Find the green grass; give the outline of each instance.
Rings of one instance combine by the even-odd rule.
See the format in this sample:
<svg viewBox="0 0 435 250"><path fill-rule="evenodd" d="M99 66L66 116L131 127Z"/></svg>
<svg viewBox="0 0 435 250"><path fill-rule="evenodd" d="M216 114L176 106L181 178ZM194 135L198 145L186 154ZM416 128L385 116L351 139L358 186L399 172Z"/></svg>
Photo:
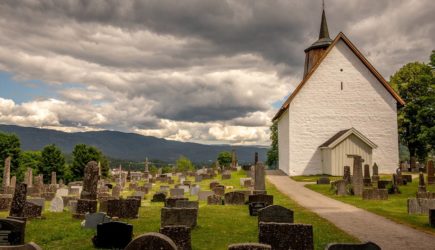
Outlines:
<svg viewBox="0 0 435 250"><path fill-rule="evenodd" d="M388 200L382 201L362 200L362 198L357 196L337 196L330 191L330 185L323 185L309 184L305 186L324 195L369 211L392 220L396 222L410 226L419 230L427 232L435 235L435 229L430 227L428 223L428 215L408 215L407 210L407 199L410 198L416 197L416 193L419 179L415 178L412 183L408 183L408 185L399 187L401 194L389 195ZM435 186L428 186L428 191L435 192ZM383 180L386 176L384 176Z"/></svg>
<svg viewBox="0 0 435 250"><path fill-rule="evenodd" d="M290 178L298 182L315 182L321 177L325 175L303 175L301 176L291 176ZM343 177L333 176L326 176L332 181L337 180L342 178Z"/></svg>
<svg viewBox="0 0 435 250"><path fill-rule="evenodd" d="M198 219L198 226L191 232L193 249L227 249L228 245L233 243L254 242L258 241L257 217L250 217L247 206L210 206L201 201ZM34 241L44 249L94 249L91 240L96 231L80 228L80 221L72 218L70 213L66 211L61 213L52 213L48 211L48 201L43 215L44 219L37 219L29 220L26 229L26 241ZM273 185L267 183L268 193L274 195L274 203L293 209L296 223L312 224L314 229L315 249L324 249L325 245L331 242L358 242L355 238L348 235L324 219L301 207L278 191ZM134 225L134 236L149 232L158 232L160 225L160 210L163 204L149 202L151 195L147 195L147 199L142 204L138 219L122 220ZM222 184L234 186L234 190L240 190L239 177L245 177L245 172L232 173L232 179L220 181ZM209 180L205 180L200 184L202 190L208 190ZM7 217L7 212L1 212L0 216ZM196 200L197 196L189 196L191 200ZM126 192L122 195L127 195L131 192ZM158 189L154 186L153 191Z"/></svg>

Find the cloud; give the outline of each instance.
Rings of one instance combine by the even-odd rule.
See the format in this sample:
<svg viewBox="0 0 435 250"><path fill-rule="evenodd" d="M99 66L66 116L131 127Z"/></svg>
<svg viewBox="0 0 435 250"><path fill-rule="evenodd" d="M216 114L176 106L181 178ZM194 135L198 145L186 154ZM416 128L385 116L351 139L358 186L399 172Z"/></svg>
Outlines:
<svg viewBox="0 0 435 250"><path fill-rule="evenodd" d="M276 111L276 103L284 99L301 79L304 60L304 49L316 40L320 22L321 4L317 1L190 0L176 1L164 0L82 1L76 0L66 1L36 0L32 1L1 1L0 9L0 70L12 73L15 81L39 80L57 90L57 95L44 99L31 99L19 104L10 96L0 96L0 122L31 126L41 126L69 131L111 129L156 136L176 140L213 143L254 144L268 145L270 121ZM327 0L327 16L331 37L342 30L386 78L409 61L426 61L434 45L435 29L432 14L435 4L432 0L392 1L363 1Z"/></svg>

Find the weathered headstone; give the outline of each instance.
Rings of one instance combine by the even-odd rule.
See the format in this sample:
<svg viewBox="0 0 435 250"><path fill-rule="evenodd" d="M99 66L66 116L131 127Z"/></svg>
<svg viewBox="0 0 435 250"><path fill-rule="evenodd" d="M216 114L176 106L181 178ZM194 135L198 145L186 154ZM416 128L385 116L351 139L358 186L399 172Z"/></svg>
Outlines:
<svg viewBox="0 0 435 250"><path fill-rule="evenodd" d="M243 193L235 192L229 192L224 195L224 203L227 205L244 205L245 203L245 196Z"/></svg>
<svg viewBox="0 0 435 250"><path fill-rule="evenodd" d="M388 200L388 191L385 189L364 189L363 192L362 196L363 200Z"/></svg>
<svg viewBox="0 0 435 250"><path fill-rule="evenodd" d="M158 233L147 233L141 235L137 237L127 245L124 249L125 250L138 250L136 249L145 250L154 250L158 249L165 250L178 250L176 245L173 240L172 240L168 237L165 235Z"/></svg>
<svg viewBox="0 0 435 250"><path fill-rule="evenodd" d="M26 202L27 189L27 185L23 183L18 183L15 189L14 194L11 205L9 216L16 217L24 217L23 213Z"/></svg>
<svg viewBox="0 0 435 250"><path fill-rule="evenodd" d="M117 185L113 187L112 190L112 197L117 198L121 197L120 196L121 190L121 186L119 185Z"/></svg>
<svg viewBox="0 0 435 250"><path fill-rule="evenodd" d="M429 214L429 210L431 209L435 209L435 199L431 199L413 198L408 198L407 205L408 210L408 214Z"/></svg>
<svg viewBox="0 0 435 250"><path fill-rule="evenodd" d="M199 191L198 196L198 200L201 201L207 201L207 197L211 195L214 195L214 192L212 191Z"/></svg>
<svg viewBox="0 0 435 250"><path fill-rule="evenodd" d="M184 189L178 188L172 188L174 189L170 189L170 196L173 197L184 197Z"/></svg>
<svg viewBox="0 0 435 250"><path fill-rule="evenodd" d="M372 242L367 242L363 243L331 243L326 246L325 250L381 250L381 248L379 246Z"/></svg>
<svg viewBox="0 0 435 250"><path fill-rule="evenodd" d="M235 244L232 244L228 246L228 250L270 250L272 249L270 245L258 243L239 243Z"/></svg>
<svg viewBox="0 0 435 250"><path fill-rule="evenodd" d="M175 207L180 208L194 208L199 209L199 202L197 201L181 200L176 200L175 203Z"/></svg>
<svg viewBox="0 0 435 250"><path fill-rule="evenodd" d="M15 188L16 184L16 176L12 176L11 178L10 185L11 188Z"/></svg>
<svg viewBox="0 0 435 250"><path fill-rule="evenodd" d="M340 196L346 195L348 194L347 189L347 184L349 184L345 181L347 180L337 180L336 182L335 180L336 194L337 195L342 195Z"/></svg>
<svg viewBox="0 0 435 250"><path fill-rule="evenodd" d="M110 217L106 215L107 214L102 212L99 212L95 213L89 213L85 215L85 219L82 225L85 228L93 229L97 229L97 225L103 223L111 222L112 221Z"/></svg>
<svg viewBox="0 0 435 250"><path fill-rule="evenodd" d="M0 194L0 210L2 211L11 209L10 208L13 197L11 194Z"/></svg>
<svg viewBox="0 0 435 250"><path fill-rule="evenodd" d="M176 245L178 250L192 250L191 241L190 228L185 226L165 226L160 229L160 233L165 235L171 239Z"/></svg>
<svg viewBox="0 0 435 250"><path fill-rule="evenodd" d="M198 194L200 191L200 186L198 185L191 187L190 191L190 195L198 195Z"/></svg>
<svg viewBox="0 0 435 250"><path fill-rule="evenodd" d="M114 221L112 222L103 223L97 225L97 235L92 238L92 241L95 247L98 248L124 249L130 242L132 238L133 232L133 226L129 224L122 222ZM142 248L136 248L139 249L144 249Z"/></svg>
<svg viewBox="0 0 435 250"><path fill-rule="evenodd" d="M259 194L255 194L253 195L249 195L248 198L248 203L257 202L262 202L266 204L266 206L273 205L273 195Z"/></svg>
<svg viewBox="0 0 435 250"><path fill-rule="evenodd" d="M290 249L295 250L314 250L313 231L312 225L301 224L279 223L267 222L269 223L261 222L259 224L259 242L261 243L270 245L274 250L286 250Z"/></svg>
<svg viewBox="0 0 435 250"><path fill-rule="evenodd" d="M138 214L140 205L140 200L134 199L115 199L113 200L108 200L107 203L107 215L111 217L126 218L132 219L137 218L138 218Z"/></svg>
<svg viewBox="0 0 435 250"><path fill-rule="evenodd" d="M224 171L222 174L221 178L223 179L221 180L231 179L231 172L229 171Z"/></svg>
<svg viewBox="0 0 435 250"><path fill-rule="evenodd" d="M63 212L64 207L64 203L62 198L58 196L55 196L51 202L50 207L50 211L53 212Z"/></svg>
<svg viewBox="0 0 435 250"><path fill-rule="evenodd" d="M222 200L221 196L213 194L213 195L208 196L207 199L207 204L210 205L222 205Z"/></svg>
<svg viewBox="0 0 435 250"><path fill-rule="evenodd" d="M294 212L291 210L279 205L272 205L264 208L258 211L258 223L263 222L288 223L293 223L294 221Z"/></svg>
<svg viewBox="0 0 435 250"><path fill-rule="evenodd" d="M344 166L344 170L343 179L345 181L346 185L351 183L351 175L350 166Z"/></svg>
<svg viewBox="0 0 435 250"><path fill-rule="evenodd" d="M42 211L43 207L30 202L26 202L23 209L23 217L28 218L40 218L42 214Z"/></svg>
<svg viewBox="0 0 435 250"><path fill-rule="evenodd" d="M179 200L186 200L187 202L188 198L184 197L168 197L167 199L166 197L165 203L165 207L167 207L171 208L176 206L176 201Z"/></svg>
<svg viewBox="0 0 435 250"><path fill-rule="evenodd" d="M85 168L84 178L83 185L83 189L80 196L81 199L92 200L96 200L97 196L98 178L98 163L94 161L90 161Z"/></svg>
<svg viewBox="0 0 435 250"><path fill-rule="evenodd" d="M316 184L330 184L330 179L328 177L324 176L320 177L318 180L317 178Z"/></svg>
<svg viewBox="0 0 435 250"><path fill-rule="evenodd" d="M215 181L211 181L213 182L210 182L209 186L210 190L213 190L215 187L219 185L219 182Z"/></svg>
<svg viewBox="0 0 435 250"><path fill-rule="evenodd" d="M372 168L372 181L375 182L379 181L380 177L379 178L379 174L378 170L379 172L378 166L375 162Z"/></svg>
<svg viewBox="0 0 435 250"><path fill-rule="evenodd" d="M151 202L165 202L166 198L166 194L162 192L158 192L154 194L152 199Z"/></svg>
<svg viewBox="0 0 435 250"><path fill-rule="evenodd" d="M56 172L51 172L51 184L56 185L57 183L57 181Z"/></svg>
<svg viewBox="0 0 435 250"><path fill-rule="evenodd" d="M249 212L250 216L258 216L258 212L261 208L262 209L266 207L266 204L263 202L251 202L253 203L249 203Z"/></svg>
<svg viewBox="0 0 435 250"><path fill-rule="evenodd" d="M420 171L419 178L418 192L425 192L427 191L426 188L424 174L421 172Z"/></svg>
<svg viewBox="0 0 435 250"><path fill-rule="evenodd" d="M169 208L163 207L161 210L161 227L168 226L179 225L183 225L188 227L192 229L193 228L195 227L197 223L198 209L194 208Z"/></svg>
<svg viewBox="0 0 435 250"><path fill-rule="evenodd" d="M432 185L435 184L435 167L433 163L433 160L429 160L427 163L426 167L427 171L427 183L428 185Z"/></svg>
<svg viewBox="0 0 435 250"><path fill-rule="evenodd" d="M2 182L2 187L4 191L6 191L10 185L10 174L11 160L11 156L8 156L4 161L3 177Z"/></svg>
<svg viewBox="0 0 435 250"><path fill-rule="evenodd" d="M262 162L258 162L255 166L255 172L254 185L254 189L257 190L266 190L265 181L265 167Z"/></svg>
<svg viewBox="0 0 435 250"><path fill-rule="evenodd" d="M364 186L371 186L370 168L370 165L368 164L364 164L364 173L363 180Z"/></svg>
<svg viewBox="0 0 435 250"><path fill-rule="evenodd" d="M213 192L217 195L223 196L225 193L225 186L221 185L217 185L214 189L213 187Z"/></svg>
<svg viewBox="0 0 435 250"><path fill-rule="evenodd" d="M363 159L358 155L348 155L349 158L353 158L353 174L351 182L354 195L361 196L363 191L363 184L362 165Z"/></svg>

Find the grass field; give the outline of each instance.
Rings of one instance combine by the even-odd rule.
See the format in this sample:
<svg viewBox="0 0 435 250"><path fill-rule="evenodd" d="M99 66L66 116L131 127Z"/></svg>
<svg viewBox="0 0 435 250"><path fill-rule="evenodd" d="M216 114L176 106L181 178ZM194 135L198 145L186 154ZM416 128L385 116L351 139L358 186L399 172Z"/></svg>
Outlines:
<svg viewBox="0 0 435 250"><path fill-rule="evenodd" d="M191 232L193 249L227 249L228 244L247 242L258 242L257 217L250 217L247 206L210 206L201 201L198 220L198 226ZM43 213L44 219L35 219L28 221L26 228L26 241L34 241L44 249L93 249L91 238L95 234L94 230L80 228L80 221L72 218L70 213L66 211L61 213L52 213L48 211L49 205L47 201L46 209ZM300 207L294 202L277 191L275 187L268 183L267 187L268 193L274 195L274 203L292 209L295 213L295 223L301 223L312 224L314 229L315 249L324 249L325 245L331 242L356 242L357 240L337 228L332 224L309 211ZM147 199L143 201L138 219L122 220L134 225L134 236L149 232L158 232L160 225L160 210L163 204L149 202L151 195L147 195ZM239 177L245 177L244 171L232 173L232 179L219 181L226 185L232 185L235 189L239 189ZM201 190L207 190L210 180L204 180L201 184ZM0 216L7 217L7 212L1 212ZM197 196L189 196L191 200L196 200Z"/></svg>
<svg viewBox="0 0 435 250"><path fill-rule="evenodd" d="M409 183L405 186L400 186L399 188L402 194L389 195L388 200L382 201L374 201L364 200L360 197L354 196L337 196L330 191L330 185L307 184L306 187L327 196L335 199L355 206L369 211L385 217L402 224L405 224L412 227L435 235L435 229L430 227L428 223L428 215L408 215L407 210L407 199L409 198L416 197L416 193L418 185L418 179L414 178L412 183ZM435 192L435 186L428 186L428 191ZM381 179L392 178L385 175Z"/></svg>

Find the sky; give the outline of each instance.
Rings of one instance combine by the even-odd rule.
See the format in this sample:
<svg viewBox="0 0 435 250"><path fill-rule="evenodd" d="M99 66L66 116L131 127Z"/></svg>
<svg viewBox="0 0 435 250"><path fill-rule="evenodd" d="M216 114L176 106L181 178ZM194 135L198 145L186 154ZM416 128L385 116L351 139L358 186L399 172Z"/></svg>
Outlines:
<svg viewBox="0 0 435 250"><path fill-rule="evenodd" d="M317 40L322 8L321 0L232 0L121 0L104 1L44 0L0 0L0 123L54 129L69 132L97 130L114 130L158 137L172 140L196 142L208 144L269 145L271 119L283 102L301 80L305 55L304 50ZM404 64L415 61L427 62L435 43L435 0L325 0L326 13L331 39L341 31L350 39L387 80Z"/></svg>

